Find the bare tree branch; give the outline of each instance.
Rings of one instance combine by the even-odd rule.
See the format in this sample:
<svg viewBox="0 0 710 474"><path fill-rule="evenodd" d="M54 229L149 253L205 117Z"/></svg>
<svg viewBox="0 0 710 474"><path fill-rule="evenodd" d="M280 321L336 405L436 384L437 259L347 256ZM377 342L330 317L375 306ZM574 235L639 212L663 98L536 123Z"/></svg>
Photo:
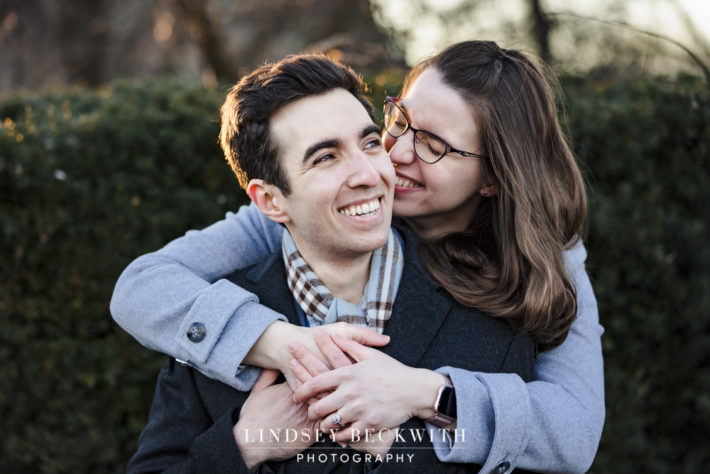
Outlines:
<svg viewBox="0 0 710 474"><path fill-rule="evenodd" d="M710 57L710 44L699 30L687 10L683 8L676 2L672 2L675 11L683 22L684 26L697 45L702 49L704 54L708 57Z"/></svg>
<svg viewBox="0 0 710 474"><path fill-rule="evenodd" d="M533 36L537 44L540 57L547 63L551 63L552 57L550 45L550 33L553 25L548 14L546 14L541 4L540 0L530 0L531 15L530 18L532 22L532 30Z"/></svg>
<svg viewBox="0 0 710 474"><path fill-rule="evenodd" d="M703 72L708 86L710 86L710 70L700 57L699 57L689 48L680 42L667 36L638 28L621 21L615 20L604 20L568 12L556 12L548 14L549 16L560 17L568 17L595 22L612 26L624 28L631 31L659 39L670 43L682 49L698 66Z"/></svg>

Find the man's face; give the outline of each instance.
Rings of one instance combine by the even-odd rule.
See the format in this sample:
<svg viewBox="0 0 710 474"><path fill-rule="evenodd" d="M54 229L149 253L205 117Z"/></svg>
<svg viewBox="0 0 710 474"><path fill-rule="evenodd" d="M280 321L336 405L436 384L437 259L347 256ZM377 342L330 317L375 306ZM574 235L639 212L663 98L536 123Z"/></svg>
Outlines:
<svg viewBox="0 0 710 474"><path fill-rule="evenodd" d="M277 192L277 202L288 217L285 223L304 258L317 255L327 258L356 257L381 247L386 241L390 226L395 174L388 156L381 143L379 128L373 123L362 104L351 94L343 89L336 89L326 93L297 100L283 107L270 120L270 131L279 151L280 160L292 192L286 197Z"/></svg>

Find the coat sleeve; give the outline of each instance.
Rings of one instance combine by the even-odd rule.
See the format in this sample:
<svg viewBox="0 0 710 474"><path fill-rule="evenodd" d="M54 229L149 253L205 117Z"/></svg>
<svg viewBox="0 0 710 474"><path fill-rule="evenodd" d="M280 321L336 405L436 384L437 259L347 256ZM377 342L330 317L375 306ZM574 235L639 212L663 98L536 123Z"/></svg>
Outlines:
<svg viewBox="0 0 710 474"><path fill-rule="evenodd" d="M471 372L447 367L441 368L438 372L448 375L456 388L457 404L457 429L466 435L451 443L434 443L437 455L443 462L465 462L483 464L482 472L488 472L498 466L508 466L507 473L514 468L570 473L585 472L590 468L596 454L605 418L603 364L601 345L602 327L599 323L597 304L584 264L586 252L580 243L565 254L567 268L577 292L578 314L564 343L555 349L539 354L535 364L535 380L525 383L518 375Z"/></svg>
<svg viewBox="0 0 710 474"><path fill-rule="evenodd" d="M192 369L177 363L174 359L170 359L160 372L148 422L139 439L137 451L128 463L127 472L131 474L164 472L169 473L188 473L225 472L248 473L249 471L242 459L232 432L232 413L236 408L229 410L216 420L210 418L203 404L196 386Z"/></svg>
<svg viewBox="0 0 710 474"><path fill-rule="evenodd" d="M466 473L472 472L472 465L450 462L444 463L440 461L432 448L432 444L438 436L448 436L444 430L432 429L433 425L429 426L419 419L413 418L404 423L399 429L401 435L381 462L369 472L380 474L408 472ZM366 467L365 472L369 471Z"/></svg>
<svg viewBox="0 0 710 474"><path fill-rule="evenodd" d="M139 257L126 268L117 281L110 304L111 313L118 324L145 346L189 363L206 375L241 390L248 390L258 374L249 369L238 377L238 366L261 334L272 322L285 317L259 304L255 295L222 278L237 269L245 267L267 256L280 245L282 231L281 226L266 218L254 205L241 207L237 214L228 213L224 219L200 231L191 231L157 251ZM186 335L193 324L200 324L205 329L204 338L198 342L192 342Z"/></svg>

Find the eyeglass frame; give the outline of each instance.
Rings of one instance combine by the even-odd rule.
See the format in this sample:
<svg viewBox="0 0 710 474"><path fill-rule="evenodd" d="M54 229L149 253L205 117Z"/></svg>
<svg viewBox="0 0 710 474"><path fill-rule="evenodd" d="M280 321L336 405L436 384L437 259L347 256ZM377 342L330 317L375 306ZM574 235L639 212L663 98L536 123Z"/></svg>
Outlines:
<svg viewBox="0 0 710 474"><path fill-rule="evenodd" d="M482 159L486 159L486 156L481 154L463 151L455 148L450 145L443 139L434 133L424 130L415 128L411 126L410 120L405 112L398 103L401 99L401 98L390 96L386 96L383 107L383 119L385 131L393 137L397 139L403 136L410 129L413 133L413 148L417 157L424 162L428 164L434 164L438 162L449 153L453 152L466 157L474 157ZM416 134L420 132L424 133L439 141L444 145L445 149L444 153L432 162L427 161L420 156L416 149ZM384 117L385 116L388 103L392 103L402 114L406 121L406 126L403 132L396 136L387 129L387 122Z"/></svg>

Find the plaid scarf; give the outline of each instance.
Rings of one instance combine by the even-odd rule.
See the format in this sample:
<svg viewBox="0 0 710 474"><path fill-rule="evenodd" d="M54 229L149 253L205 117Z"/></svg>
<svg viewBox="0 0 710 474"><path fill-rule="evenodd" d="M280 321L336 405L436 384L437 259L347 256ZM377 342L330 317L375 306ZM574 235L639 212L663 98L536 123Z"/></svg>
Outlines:
<svg viewBox="0 0 710 474"><path fill-rule="evenodd" d="M288 231L284 230L282 242L282 250L286 268L288 286L299 305L307 315L309 324L313 326L331 323L340 321L362 326L367 326L382 334L392 311L393 301L396 295L403 268L403 253L398 239L391 229L385 245L373 252L369 278L364 291L363 297L359 305L353 304L339 298L335 298L302 257Z"/></svg>

